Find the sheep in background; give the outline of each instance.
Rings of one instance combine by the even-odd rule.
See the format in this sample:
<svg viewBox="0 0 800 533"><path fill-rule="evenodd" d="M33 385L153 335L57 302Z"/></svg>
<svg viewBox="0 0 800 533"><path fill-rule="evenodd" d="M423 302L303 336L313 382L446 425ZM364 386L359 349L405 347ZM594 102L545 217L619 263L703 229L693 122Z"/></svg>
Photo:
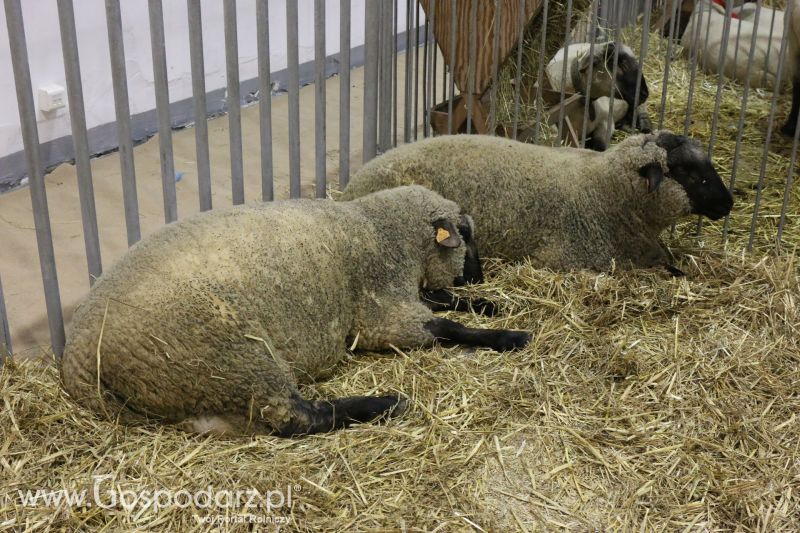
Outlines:
<svg viewBox="0 0 800 533"><path fill-rule="evenodd" d="M72 320L61 368L64 387L77 402L128 424L154 420L177 424L192 432L275 433L284 436L322 432L401 413L407 401L397 395L347 397L323 402L303 399L297 385L329 375L351 345L365 350L429 346L436 340L507 350L525 346L531 335L518 331L473 329L434 315L419 299L420 286L435 290L450 286L463 270L466 247L457 227L466 223L456 204L417 186L384 191L347 203L318 200L287 201L206 212L165 226L137 244L96 282Z"/></svg>
<svg viewBox="0 0 800 533"><path fill-rule="evenodd" d="M564 90L585 95L592 99L587 126L587 146L600 151L605 150L617 124L633 124L633 109L638 99L638 107L636 111L636 129L646 133L651 131L652 127L646 112L645 103L649 95L649 90L637 59L632 50L624 44L620 45L617 60L617 68L614 72L614 58L617 47L616 42L596 43L592 49L591 43L575 43L559 50L547 65L546 74L551 87L556 91ZM562 82L565 60L567 76ZM609 126L608 116L613 110L613 117ZM613 106L611 101L612 87L615 95ZM590 65L592 73L589 81ZM637 82L639 90L637 99Z"/></svg>
<svg viewBox="0 0 800 533"><path fill-rule="evenodd" d="M664 131L655 133L631 136L603 153L577 148L556 148L527 144L503 138L484 136L441 136L398 147L369 162L354 175L341 197L345 200L356 198L377 190L412 183L424 185L459 203L464 211L472 215L480 231L477 240L478 247L484 255L515 260L530 258L535 266L559 270L590 269L600 271L609 269L614 262L621 267L668 266L669 254L658 238L661 232L682 217L694 213L717 219L730 212L733 200L706 153L696 141Z"/></svg>
<svg viewBox="0 0 800 533"><path fill-rule="evenodd" d="M782 33L784 26L784 12L761 6L757 22L755 18L757 6L752 3L731 7L731 18L726 16L726 2L719 0L698 0L686 24L680 40L684 52L687 56L693 52L696 56L698 65L707 72L714 74L721 73L728 79L735 79L743 84L748 78L748 64L752 55L752 66L749 73L750 86L774 89L782 43ZM721 65L719 56L724 42L726 54ZM727 43L723 40L726 24L728 28Z"/></svg>

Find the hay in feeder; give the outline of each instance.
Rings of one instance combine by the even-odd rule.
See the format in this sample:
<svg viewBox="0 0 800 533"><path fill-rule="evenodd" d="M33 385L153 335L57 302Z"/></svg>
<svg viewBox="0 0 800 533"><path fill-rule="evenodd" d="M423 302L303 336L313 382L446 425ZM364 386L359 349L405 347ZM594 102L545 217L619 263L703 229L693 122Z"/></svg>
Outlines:
<svg viewBox="0 0 800 533"><path fill-rule="evenodd" d="M299 439L192 436L167 427L128 428L97 420L71 402L58 386L58 374L51 366L10 360L2 371L0 411L0 525L17 531L110 530L201 531L223 527L236 532L283 523L286 530L325 531L403 530L407 531L640 530L679 529L800 530L800 419L800 322L798 269L793 257L760 259L707 252L683 258L687 278L670 278L656 271L563 274L537 270L527 265L489 264L489 283L466 291L487 296L502 306L497 318L459 315L471 325L523 328L535 333L530 347L518 353L473 352L450 348L355 356L340 367L333 378L305 389L309 397L329 397L392 390L404 392L412 398L410 412L396 421ZM133 505L133 495L161 490L186 503L180 491L195 495L210 488L212 496L224 491L254 491L273 502L273 508L165 507ZM101 504L23 504L20 491L87 490L90 496L97 486ZM112 489L129 499L112 505ZM279 506L279 493L286 498L291 487L292 502Z"/></svg>

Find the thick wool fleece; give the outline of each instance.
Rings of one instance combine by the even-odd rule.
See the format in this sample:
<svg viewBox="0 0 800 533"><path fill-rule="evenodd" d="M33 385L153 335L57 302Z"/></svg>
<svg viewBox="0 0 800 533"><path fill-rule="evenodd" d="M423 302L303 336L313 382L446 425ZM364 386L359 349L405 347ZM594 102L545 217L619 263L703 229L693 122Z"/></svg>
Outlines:
<svg viewBox="0 0 800 533"><path fill-rule="evenodd" d="M638 169L650 163L659 164L666 175L666 151L655 144L655 134L631 136L602 153L582 149L544 147L497 137L470 135L441 136L399 147L369 162L353 176L341 199L353 199L377 190L414 183L426 186L459 204L464 212L473 215L477 229L476 240L482 255L517 260L529 257L535 265L560 270L588 269L607 270L614 259L620 267L646 267L666 264L669 256L658 238L662 230L691 211L689 199L679 183L666 176L657 191L650 193Z"/></svg>
<svg viewBox="0 0 800 533"><path fill-rule="evenodd" d="M72 320L62 364L62 382L72 397L97 411L133 423L149 416L175 423L200 417L223 417L241 432L254 421L277 429L297 414L291 404L298 394L296 384L328 375L356 337L359 349L430 345L434 338L423 325L433 318L431 311L419 302L419 287L424 283L433 289L447 287L463 270L464 246L448 249L437 248L432 221L442 219L458 224L459 207L422 187L405 187L370 195L351 203L307 200L278 202L203 213L164 227L139 243L98 279Z"/></svg>

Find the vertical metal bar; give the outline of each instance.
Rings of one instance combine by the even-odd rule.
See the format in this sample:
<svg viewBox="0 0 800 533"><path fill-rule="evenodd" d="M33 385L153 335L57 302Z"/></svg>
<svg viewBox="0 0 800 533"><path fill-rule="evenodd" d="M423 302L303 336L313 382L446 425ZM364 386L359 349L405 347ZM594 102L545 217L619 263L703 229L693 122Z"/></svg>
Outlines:
<svg viewBox="0 0 800 533"><path fill-rule="evenodd" d="M325 57L326 53L325 40L325 0L314 0L314 31L315 53L315 146L316 150L315 157L315 192L317 198L326 198L326 179L326 112L325 99L326 95L325 72Z"/></svg>
<svg viewBox="0 0 800 533"><path fill-rule="evenodd" d="M300 87L299 76L298 9L297 2L291 1L286 3L288 80L288 96L289 102L288 115L290 170L290 198L299 198L301 194L300 155L299 98L299 91Z"/></svg>
<svg viewBox="0 0 800 533"><path fill-rule="evenodd" d="M148 0L148 9L150 28L151 51L153 63L155 97L158 122L160 167L161 171L165 224L177 220L177 205L174 164L173 157L170 113L163 15L163 10L161 0Z"/></svg>
<svg viewBox="0 0 800 533"><path fill-rule="evenodd" d="M637 121L637 114L639 103L639 95L641 84L642 72L645 58L647 54L649 43L649 36L650 16L652 8L652 0L646 0L644 8L644 16L641 28L642 32L638 63L637 78L634 100L634 107L632 111L632 122L631 126L635 128Z"/></svg>
<svg viewBox="0 0 800 533"><path fill-rule="evenodd" d="M233 205L245 203L244 190L241 118L241 102L240 93L237 24L236 0L224 0L223 8L227 88L227 101L229 125L230 156Z"/></svg>
<svg viewBox="0 0 800 533"><path fill-rule="evenodd" d="M719 75L715 99L715 105L712 117L711 133L709 143L708 152L709 158L712 157L717 134L718 120L720 112L722 89L725 83L725 68L727 60L726 52L730 33L730 29L732 18L732 3L728 3L725 8L725 20L723 28L722 39L717 65L719 66L718 71Z"/></svg>
<svg viewBox="0 0 800 533"><path fill-rule="evenodd" d="M62 356L65 339L64 326L49 216L44 177L41 161L39 139L36 120L36 109L34 104L22 10L19 0L5 0L5 13L23 142L27 165L35 229L49 325L51 344L56 357Z"/></svg>
<svg viewBox="0 0 800 533"><path fill-rule="evenodd" d="M406 48L404 66L405 85L404 90L404 142L407 143L411 142L412 103L412 76L411 37L412 9L411 11L412 0L406 0Z"/></svg>
<svg viewBox="0 0 800 533"><path fill-rule="evenodd" d="M10 329L8 323L7 314L3 292L2 282L0 279L0 368L2 365L6 356L13 353L11 340Z"/></svg>
<svg viewBox="0 0 800 533"><path fill-rule="evenodd" d="M141 238L138 203L133 155L133 148L129 102L120 6L120 0L105 0L112 81L115 105L123 194L124 209L126 224L128 246L133 245Z"/></svg>
<svg viewBox="0 0 800 533"><path fill-rule="evenodd" d="M734 51L734 56L733 61L734 67L734 71L738 71L738 58L741 33L742 25L742 21L740 18L736 20L738 25L737 28L736 43Z"/></svg>
<svg viewBox="0 0 800 533"><path fill-rule="evenodd" d="M567 82L567 66L568 62L566 59L569 55L569 48L571 37L570 33L571 27L572 8L573 4L572 0L568 0L567 4L564 41L565 55L565 60L562 65L561 83L559 105L557 136L558 142L561 143L563 128L563 123L565 111L563 103L565 98L565 89Z"/></svg>
<svg viewBox="0 0 800 533"><path fill-rule="evenodd" d="M706 23L706 30L702 49L703 55L702 53L701 67L705 72L707 67L708 52L707 54L708 47L708 43L710 31L711 11L708 11L708 17Z"/></svg>
<svg viewBox="0 0 800 533"><path fill-rule="evenodd" d="M584 104L584 111L581 130L580 147L585 149L588 131L588 125L590 113L590 107L592 104L591 94L592 90L592 84L589 84L586 89ZM597 32L599 12L596 2L593 6L592 19L590 26L590 41L589 56L594 57L595 44L597 37ZM590 60L587 72L587 79L591 80L593 76L594 62Z"/></svg>
<svg viewBox="0 0 800 533"><path fill-rule="evenodd" d="M432 22L431 24L432 28L432 41L431 45L432 49L432 72L431 81L432 85L431 104L431 109L435 108L437 99L438 66L438 50L435 29Z"/></svg>
<svg viewBox="0 0 800 533"><path fill-rule="evenodd" d="M196 155L198 178L199 200L200 210L204 211L212 209L212 200L208 135L206 95L202 29L202 20L201 3L195 0L187 0L187 8L189 28L189 38L192 78L192 86L194 109Z"/></svg>
<svg viewBox="0 0 800 533"><path fill-rule="evenodd" d="M428 86L429 82L428 78L429 74L429 58L430 16L426 11L426 20L423 39L423 58L422 81L422 104L423 112L422 116L423 120L423 138L427 137L429 133L428 128Z"/></svg>
<svg viewBox="0 0 800 533"><path fill-rule="evenodd" d="M427 83L425 114L426 118L425 127L425 138L431 135L431 111L434 105L433 98L433 89L436 83L435 76L433 70L436 46L434 34L433 30L435 22L435 18L436 0L430 0L429 4L431 12L426 23L428 39L432 41L428 46L428 51L429 57L428 62L432 75L428 76Z"/></svg>
<svg viewBox="0 0 800 533"><path fill-rule="evenodd" d="M694 20L692 32L693 37L692 41L694 45L690 53L690 81L688 89L688 95L684 123L684 135L687 135L691 121L695 81L698 66L697 63L697 55L699 51L698 43L699 35L702 25L704 11L697 11L698 17L693 17Z"/></svg>
<svg viewBox="0 0 800 533"><path fill-rule="evenodd" d="M377 153L377 129L379 65L379 38L380 6L377 1L365 2L365 51L363 113L363 162L365 163L375 157Z"/></svg>
<svg viewBox="0 0 800 533"><path fill-rule="evenodd" d="M516 82L514 89L514 108L512 124L512 138L517 140L519 116L520 98L522 75L522 60L523 52L524 30L526 17L525 14L526 0L520 0L519 3L518 23L517 27L518 31L519 39L517 47L516 70L515 78Z"/></svg>
<svg viewBox="0 0 800 533"><path fill-rule="evenodd" d="M773 5L772 8L772 14L770 24L770 29L768 38L767 43L767 47L766 52L764 58L764 63L761 68L762 68L761 86L766 86L766 77L768 72L769 60L774 30L775 21L777 10L777 6Z"/></svg>
<svg viewBox="0 0 800 533"><path fill-rule="evenodd" d="M493 44L492 63L491 78L492 76L490 95L489 130L489 135L495 135L496 123L497 91L499 60L499 37L502 26L501 24L502 18L502 8L503 2L500 0L495 0L494 5ZM545 1L545 10L547 3Z"/></svg>
<svg viewBox="0 0 800 533"><path fill-rule="evenodd" d="M760 163L759 175L754 202L754 209L751 221L747 250L751 251L754 243L756 226L760 211L760 204L766 173L767 162L769 158L771 141L774 130L774 120L778 105L779 92L778 88L782 86L782 78L786 64L788 47L788 34L791 18L791 10L787 9L784 19L783 37L781 44L775 82L767 125L765 142ZM787 183L790 181L795 169L797 141L799 127L794 139ZM776 245L780 248L781 241L782 225L779 223L779 231L776 235Z"/></svg>
<svg viewBox="0 0 800 533"><path fill-rule="evenodd" d="M750 79L758 32L754 30L751 39L748 63L746 69L746 75L745 84L743 90L738 124L737 135L731 172L729 187L730 192L734 190L738 168L741 144L743 136L744 124L750 87ZM758 24L761 10L762 0L757 0L756 11L753 24L754 28L758 28ZM723 228L723 239L727 238L730 220L730 216L727 216Z"/></svg>
<svg viewBox="0 0 800 533"><path fill-rule="evenodd" d="M340 0L340 96L339 119L339 177L340 189L344 189L349 182L350 154L350 76L351 54L350 50L351 32L350 0Z"/></svg>
<svg viewBox="0 0 800 533"><path fill-rule="evenodd" d="M453 128L453 110L455 94L455 74L454 70L456 59L456 45L457 19L456 15L457 9L457 0L451 0L450 5L450 56L449 60L450 78L448 102L448 134L454 133Z"/></svg>
<svg viewBox="0 0 800 533"><path fill-rule="evenodd" d="M259 84L259 119L260 141L261 176L262 201L272 201L274 197L274 183L272 143L272 111L271 88L271 75L269 37L269 23L268 0L257 0L256 9L258 70Z"/></svg>
<svg viewBox="0 0 800 533"><path fill-rule="evenodd" d="M673 5L672 14L670 18L670 37L668 40L664 74L661 85L661 98L659 116L658 128L662 130L663 126L666 107L666 102L670 69L672 58L672 52L673 42L675 41L674 34L676 30L676 21L682 2L681 0L672 0Z"/></svg>
<svg viewBox="0 0 800 533"><path fill-rule="evenodd" d="M58 0L58 9L62 48L65 69L71 128L75 158L84 239L90 286L102 272L102 265L91 168L80 68L75 25L74 10L72 0ZM0 296L0 306L3 300Z"/></svg>
<svg viewBox="0 0 800 533"><path fill-rule="evenodd" d="M543 5L542 15L541 38L539 63L537 77L538 82L535 103L536 110L535 115L535 127L533 140L534 144L538 143L542 127L541 120L541 114L544 103L543 102L541 93L545 75L544 72L546 57L546 49L547 27L549 1L545 1ZM597 2L593 2L593 9L596 10Z"/></svg>
<svg viewBox="0 0 800 533"><path fill-rule="evenodd" d="M393 37L392 60L393 65L392 88L392 146L396 148L398 140L398 130L399 126L398 121L398 85L399 81L398 72L399 34L398 28L399 16L399 0L393 0L392 11L392 29Z"/></svg>
<svg viewBox="0 0 800 533"><path fill-rule="evenodd" d="M380 10L380 49L379 72L379 148L381 152L388 151L391 147L392 94L392 70L391 66L392 56L391 46L393 41L391 25L392 21L391 0L379 0Z"/></svg>
<svg viewBox="0 0 800 533"><path fill-rule="evenodd" d="M619 64L619 51L621 47L622 17L623 10L621 6L617 4L615 24L615 45L613 59L613 64L611 72L616 72ZM609 112L607 119L606 137L605 141L608 145L612 139L610 133L614 124L614 109L616 97L616 88L613 84L610 90Z"/></svg>
<svg viewBox="0 0 800 533"><path fill-rule="evenodd" d="M419 0L415 0L415 6L416 10L414 48L414 93L413 116L413 136L414 140L418 140L419 126L419 47L420 25L420 9L421 9Z"/></svg>
<svg viewBox="0 0 800 533"><path fill-rule="evenodd" d="M472 124L473 118L472 113L474 94L476 91L475 81L476 77L477 43L477 0L471 0L469 24L469 44L468 71L467 104L467 116L466 133L470 135L472 128Z"/></svg>

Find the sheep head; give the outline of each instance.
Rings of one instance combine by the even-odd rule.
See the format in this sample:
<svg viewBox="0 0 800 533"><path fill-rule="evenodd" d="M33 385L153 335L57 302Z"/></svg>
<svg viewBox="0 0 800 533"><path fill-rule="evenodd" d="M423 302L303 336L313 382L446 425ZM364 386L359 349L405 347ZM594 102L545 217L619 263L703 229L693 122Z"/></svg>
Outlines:
<svg viewBox="0 0 800 533"><path fill-rule="evenodd" d="M616 42L598 43L594 49L594 53L590 55L588 51L578 59L577 65L578 73L577 79L573 80L577 91L586 94L590 94L593 99L610 94L613 86L616 96L622 98L632 109L637 100L636 95L637 83L639 81L638 104L644 103L649 96L649 90L638 61L632 50L628 46L620 44L618 48ZM614 57L618 50L616 70L614 70ZM592 80L588 79L590 65L592 65Z"/></svg>
<svg viewBox="0 0 800 533"><path fill-rule="evenodd" d="M727 215L731 211L733 204L733 197L714 167L713 163L699 142L684 136L665 131L656 132L656 144L667 151L668 176L678 182L685 191L691 205L692 213L706 216L714 221Z"/></svg>

